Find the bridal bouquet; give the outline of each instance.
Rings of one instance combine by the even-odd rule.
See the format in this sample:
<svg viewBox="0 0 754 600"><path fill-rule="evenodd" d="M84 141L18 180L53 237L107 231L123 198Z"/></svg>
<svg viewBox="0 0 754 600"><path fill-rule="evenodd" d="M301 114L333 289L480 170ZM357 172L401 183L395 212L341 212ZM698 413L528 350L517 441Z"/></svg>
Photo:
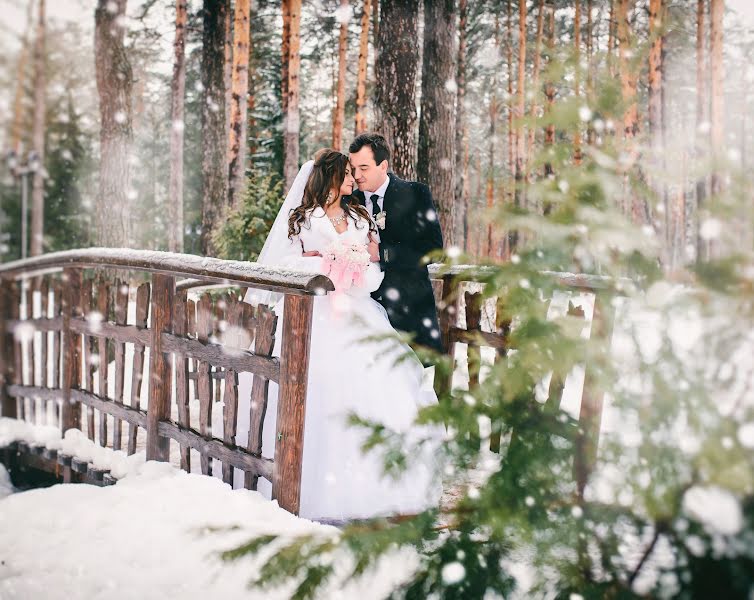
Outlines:
<svg viewBox="0 0 754 600"><path fill-rule="evenodd" d="M364 274L370 263L370 257L367 248L363 245L334 241L323 253L323 266L324 274L330 277L335 287L336 292L341 292L354 287L360 287L364 285Z"/></svg>

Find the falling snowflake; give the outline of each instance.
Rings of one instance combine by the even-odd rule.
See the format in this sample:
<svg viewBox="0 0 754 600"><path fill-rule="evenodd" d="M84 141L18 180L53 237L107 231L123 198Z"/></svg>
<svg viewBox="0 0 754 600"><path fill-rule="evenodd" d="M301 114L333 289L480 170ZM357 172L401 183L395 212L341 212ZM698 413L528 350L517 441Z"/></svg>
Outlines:
<svg viewBox="0 0 754 600"><path fill-rule="evenodd" d="M466 575L466 571L464 566L460 562L454 561L443 566L441 573L442 580L445 585L454 585L462 581Z"/></svg>

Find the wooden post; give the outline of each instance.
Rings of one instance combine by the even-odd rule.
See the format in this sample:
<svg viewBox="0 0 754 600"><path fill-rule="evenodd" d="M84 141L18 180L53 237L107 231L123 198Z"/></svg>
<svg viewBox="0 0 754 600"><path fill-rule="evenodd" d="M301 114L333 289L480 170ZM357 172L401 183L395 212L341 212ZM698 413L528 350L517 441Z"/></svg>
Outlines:
<svg viewBox="0 0 754 600"><path fill-rule="evenodd" d="M280 506L296 515L300 509L301 475L303 452L305 412L313 305L313 297L286 295L284 303L284 314L282 347L280 363L280 380L278 401L277 424L272 491L272 499L277 499Z"/></svg>
<svg viewBox="0 0 754 600"><path fill-rule="evenodd" d="M71 399L71 389L80 387L80 364L81 360L79 336L71 331L70 320L81 316L80 302L79 298L82 281L82 273L80 269L74 268L66 268L63 272L64 283L63 294L63 339L62 343L63 357L63 398L61 412L61 426L63 434L70 429L80 429L80 422L81 412L79 403Z"/></svg>
<svg viewBox="0 0 754 600"><path fill-rule="evenodd" d="M452 381L455 359L455 343L450 330L457 322L457 314L459 303L459 297L457 291L459 283L452 275L444 275L442 281L442 294L438 312L438 320L443 350L450 358L449 373L441 375L435 372L435 389L438 399L452 391Z"/></svg>
<svg viewBox="0 0 754 600"><path fill-rule="evenodd" d="M9 293L10 282L4 281L0 281L0 417L17 418L17 412L15 399L7 395L6 388L13 372L14 358L14 347L12 335L7 332L6 322L10 312L9 310L13 295Z"/></svg>
<svg viewBox="0 0 754 600"><path fill-rule="evenodd" d="M171 367L169 356L162 349L161 334L171 331L173 304L175 292L175 277L159 274L153 274L152 279L151 312L151 330L149 376L149 403L147 413L147 432L146 459L167 462L169 458L169 438L160 437L158 430L159 421L169 418L170 413Z"/></svg>
<svg viewBox="0 0 754 600"><path fill-rule="evenodd" d="M588 479L596 464L599 436L604 399L604 389L595 379L588 365L585 365L585 375L579 419L579 427L575 441L575 450L573 470L577 488L578 498L583 499L584 492ZM591 340L598 339L604 344L605 355L609 352L613 329L614 319L614 312L609 298L596 293L590 336Z"/></svg>

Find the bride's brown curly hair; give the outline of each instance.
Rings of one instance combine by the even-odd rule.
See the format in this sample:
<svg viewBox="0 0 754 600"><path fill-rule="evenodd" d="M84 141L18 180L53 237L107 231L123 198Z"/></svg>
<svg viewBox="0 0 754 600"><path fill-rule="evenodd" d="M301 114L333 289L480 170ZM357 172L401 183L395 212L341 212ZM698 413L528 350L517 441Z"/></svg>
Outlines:
<svg viewBox="0 0 754 600"><path fill-rule="evenodd" d="M346 175L346 170L349 164L349 157L329 147L318 151L315 156L313 168L305 187L302 202L299 206L291 211L288 224L288 237L291 238L300 234L301 230L306 224L311 211L318 206L326 209L328 195L332 189L339 191ZM370 231L377 231L368 212L353 196L342 196L341 205L347 216L353 220L357 227L359 226L357 217L361 217L368 225Z"/></svg>

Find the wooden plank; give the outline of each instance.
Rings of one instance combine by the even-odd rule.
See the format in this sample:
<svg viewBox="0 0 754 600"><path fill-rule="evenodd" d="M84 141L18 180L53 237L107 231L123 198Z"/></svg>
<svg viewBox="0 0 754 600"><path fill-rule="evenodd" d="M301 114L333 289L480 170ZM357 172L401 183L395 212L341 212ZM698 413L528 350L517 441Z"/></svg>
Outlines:
<svg viewBox="0 0 754 600"><path fill-rule="evenodd" d="M13 376L14 362L14 345L11 332L7 330L7 322L11 312L10 304L12 301L11 284L4 280L0 280L0 416L10 418L17 418L16 400L7 393L7 387L11 382Z"/></svg>
<svg viewBox="0 0 754 600"><path fill-rule="evenodd" d="M23 380L25 384L35 386L35 343L36 333L31 325L27 323L26 326L32 328L26 330L31 335L26 335L23 344L23 350L25 358L23 362L24 367ZM28 279L24 281L26 287L24 292L25 300L25 322L34 318L34 280ZM36 400L28 397L27 410L25 417L28 422L36 424Z"/></svg>
<svg viewBox="0 0 754 600"><path fill-rule="evenodd" d="M491 347L500 350L506 350L506 339L495 333L482 331L481 329L477 328L473 330L463 329L451 326L450 335L452 342L462 342L475 347Z"/></svg>
<svg viewBox="0 0 754 600"><path fill-rule="evenodd" d="M62 355L61 351L62 329L62 303L63 293L62 282L56 280L53 286L52 312L55 320L60 319L61 324L58 332L53 333L51 351L52 357L52 387L62 387L61 374L61 367Z"/></svg>
<svg viewBox="0 0 754 600"><path fill-rule="evenodd" d="M229 299L229 294L224 294L214 303L212 330L211 340L216 343L217 341L222 339L224 329L227 327L226 315ZM213 398L215 402L220 402L222 396L221 391L223 378L211 377L214 384L214 391ZM211 373L223 373L222 365L212 362Z"/></svg>
<svg viewBox="0 0 754 600"><path fill-rule="evenodd" d="M230 286L246 286L278 292L289 295L301 295L310 296L334 291L333 283L323 275L307 272L283 269L241 261L233 261L187 254L117 248L89 248L50 253L22 260L12 261L0 265L0 275L5 277L20 274L32 274L52 269L89 267L103 269L121 269L161 274L174 278L181 277L198 278L208 282L215 282Z"/></svg>
<svg viewBox="0 0 754 600"><path fill-rule="evenodd" d="M104 337L99 337L97 341L98 345L99 362L98 373L98 395L104 398L108 396L108 339ZM110 316L110 289L106 280L101 279L97 287L97 309L101 317L103 323L108 321ZM104 447L107 445L108 432L107 419L105 415L100 412L99 419L99 444Z"/></svg>
<svg viewBox="0 0 754 600"><path fill-rule="evenodd" d="M80 316L80 307L79 302L81 283L81 270L74 268L66 268L64 272L64 289L63 314L64 320L63 333L63 399L61 411L61 426L63 433L72 428L80 429L80 405L71 398L71 390L80 386L80 347L78 336L72 333L69 326L71 318Z"/></svg>
<svg viewBox="0 0 754 600"><path fill-rule="evenodd" d="M267 410L269 381L261 375L255 374L253 378L250 401L249 429L247 447L251 454L262 454L262 445L263 425ZM254 347L254 352L259 355L270 356L274 348L277 317L266 305L259 305L256 310L256 321ZM252 473L246 472L244 478L244 484L247 489L257 490L258 477ZM243 304L246 313L252 312L253 307Z"/></svg>
<svg viewBox="0 0 754 600"><path fill-rule="evenodd" d="M82 388L94 393L94 373L97 367L95 363L96 352L94 339L84 334L81 338L84 368ZM83 318L88 320L88 316L94 309L92 294L92 280L86 279L82 282L81 295L81 311ZM95 441L95 413L94 409L86 406L87 434L89 439ZM74 326L74 319L71 319L70 327L73 332L77 333Z"/></svg>
<svg viewBox="0 0 754 600"><path fill-rule="evenodd" d="M23 385L22 350L22 346L17 335L14 334L13 341L13 370L11 379L14 384ZM14 282L9 286L10 298L10 315L13 320L20 320L21 289L18 282ZM18 419L25 420L25 404L23 400L16 398L16 415Z"/></svg>
<svg viewBox="0 0 754 600"><path fill-rule="evenodd" d="M181 444L189 446L199 452L201 456L205 456L229 463L233 467L252 472L269 480L273 480L273 460L253 455L241 448L227 446L221 441L210 437L206 437L193 430L185 429L174 423L164 421L159 424L161 435L175 440Z"/></svg>
<svg viewBox="0 0 754 600"><path fill-rule="evenodd" d="M238 413L238 374L235 370L226 369L224 373L225 388L224 393L223 418L223 439L226 445L236 446L236 441ZM225 313L226 327L223 338L223 346L235 349L240 345L242 336L238 334L243 322L243 307L241 302L229 295L226 300ZM228 462L223 462L222 469L223 482L233 485L234 468Z"/></svg>
<svg viewBox="0 0 754 600"><path fill-rule="evenodd" d="M166 352L184 354L189 358L196 360L203 360L211 364L238 371L258 372L263 374L272 381L278 381L279 375L279 361L274 358L261 357L245 350L235 350L228 352L223 345L186 338L169 333L162 333L162 345ZM97 327L81 319L71 320L71 327L73 331L99 338L106 338L114 342L140 344L145 346L149 345L150 333L131 325L117 325L113 323L103 323ZM222 375L217 376L222 380Z"/></svg>
<svg viewBox="0 0 754 600"><path fill-rule="evenodd" d="M115 342L115 369L114 374L115 380L114 385L115 385L113 401L117 404L124 405L123 397L125 374L125 344L122 342ZM127 282L120 281L116 284L114 317L116 325L123 326L126 324L129 295L129 286ZM122 446L122 422L116 417L113 424L113 450L120 450Z"/></svg>
<svg viewBox="0 0 754 600"><path fill-rule="evenodd" d="M131 390L130 407L137 410L140 408L140 400L142 387L144 360L144 352L145 344L141 343L134 343L134 347L133 364L131 376ZM134 327L140 329L146 328L150 299L151 288L150 284L145 282L138 287L136 297L136 310ZM129 455L135 454L138 432L138 426L134 424L129 424L128 433L128 444L127 451ZM146 333L150 333L146 329Z"/></svg>
<svg viewBox="0 0 754 600"><path fill-rule="evenodd" d="M205 361L198 361L197 366L198 377L197 384L197 392L200 406L199 423L201 436L210 437L212 426L211 420L212 412L212 388L210 376L210 364ZM212 301L210 295L205 293L201 298L197 306L197 334L199 342L206 343L212 330ZM207 454L201 454L201 473L208 475L212 475L212 464Z"/></svg>
<svg viewBox="0 0 754 600"><path fill-rule="evenodd" d="M44 329L41 333L39 346L40 352L40 378L39 385L46 388L48 384L48 331ZM49 316L49 283L47 278L42 278L39 283L40 305L40 320L47 321ZM46 405L43 404L44 409L42 414L47 415Z"/></svg>
<svg viewBox="0 0 754 600"><path fill-rule="evenodd" d="M286 295L284 302L284 315L281 360L281 371L278 402L276 439L272 488L272 498L278 500L279 505L293 514L298 514L300 503L301 481L301 472L303 453L305 415L313 303L313 298Z"/></svg>
<svg viewBox="0 0 754 600"><path fill-rule="evenodd" d="M177 352L174 356L174 366L176 370L176 400L178 416L178 423L184 428L188 429L190 425L189 398L189 382L188 361L185 355ZM173 318L173 334L178 337L184 337L187 333L187 316L186 311L187 303L186 292L176 294ZM190 447L186 445L180 445L180 454L181 468L190 473Z"/></svg>
<svg viewBox="0 0 754 600"><path fill-rule="evenodd" d="M152 278L152 290L150 307L152 338L150 346L149 376L148 383L149 395L146 456L147 460L169 461L169 439L161 436L158 427L160 422L170 418L170 396L172 383L170 358L163 347L161 334L170 330L172 323L172 317L175 289L175 278L167 275L155 274Z"/></svg>
<svg viewBox="0 0 754 600"><path fill-rule="evenodd" d="M103 413L142 427L146 427L147 419L144 411L124 405L114 403L91 392L78 389L70 390L70 396L74 401L93 408ZM31 386L11 385L7 387L9 394L19 397L39 397L49 401L58 400L63 394L63 390Z"/></svg>
<svg viewBox="0 0 754 600"><path fill-rule="evenodd" d="M6 325L6 330L12 332L21 327L31 325L38 331L54 332L62 330L62 317L53 317L48 319L40 318L36 318L29 320L22 320L8 319Z"/></svg>
<svg viewBox="0 0 754 600"><path fill-rule="evenodd" d="M196 304L193 300L188 299L186 304L187 318L187 334L186 338L196 339ZM197 368L196 359L194 359L189 356L189 362L188 367L190 379L196 379L197 373ZM197 386L196 380L192 383L190 383L189 392L189 399L198 397Z"/></svg>

